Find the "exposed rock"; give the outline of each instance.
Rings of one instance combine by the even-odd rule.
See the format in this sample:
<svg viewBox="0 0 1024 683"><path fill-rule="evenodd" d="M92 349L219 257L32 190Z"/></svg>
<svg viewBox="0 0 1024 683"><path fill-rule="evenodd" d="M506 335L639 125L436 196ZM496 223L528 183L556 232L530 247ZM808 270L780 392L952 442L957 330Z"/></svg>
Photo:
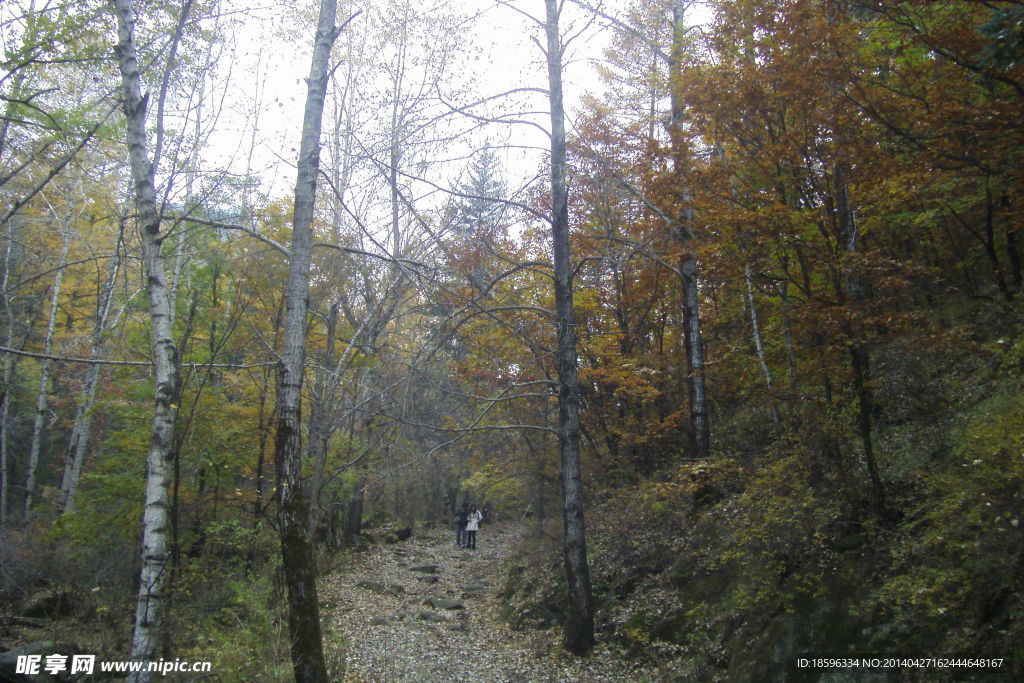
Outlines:
<svg viewBox="0 0 1024 683"><path fill-rule="evenodd" d="M437 613L424 610L418 613L416 618L421 621L432 623L447 623L449 619Z"/></svg>
<svg viewBox="0 0 1024 683"><path fill-rule="evenodd" d="M422 565L410 567L411 571L427 574L438 574L440 570L439 566L435 564L430 565Z"/></svg>
<svg viewBox="0 0 1024 683"><path fill-rule="evenodd" d="M411 527L405 527L389 532L385 537L385 541L388 543L395 543L407 540L412 537L412 531Z"/></svg>
<svg viewBox="0 0 1024 683"><path fill-rule="evenodd" d="M33 595L26 603L19 616L31 618L51 619L73 615L81 603L80 596L70 589L49 589Z"/></svg>
<svg viewBox="0 0 1024 683"><path fill-rule="evenodd" d="M486 593L486 588L484 585L477 583L468 583L463 586L461 594L464 599L478 598Z"/></svg>
<svg viewBox="0 0 1024 683"><path fill-rule="evenodd" d="M436 596L428 596L423 600L423 604L439 609L452 610L460 610L464 608L463 603L457 600Z"/></svg>
<svg viewBox="0 0 1024 683"><path fill-rule="evenodd" d="M379 582L362 580L356 583L356 586L380 594L396 596L402 595L405 591L403 586L396 584L386 584Z"/></svg>

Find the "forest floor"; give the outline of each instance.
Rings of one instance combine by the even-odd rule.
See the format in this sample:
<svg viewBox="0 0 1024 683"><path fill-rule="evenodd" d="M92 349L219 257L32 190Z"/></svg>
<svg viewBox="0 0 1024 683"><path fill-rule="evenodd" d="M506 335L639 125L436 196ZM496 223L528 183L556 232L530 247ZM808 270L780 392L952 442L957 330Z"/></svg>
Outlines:
<svg viewBox="0 0 1024 683"><path fill-rule="evenodd" d="M643 678L621 655L599 645L591 655L583 659L570 656L558 646L558 630L516 632L499 622L499 591L509 557L522 532L517 526L490 523L480 529L476 551L454 547L454 533L445 529L420 532L402 543L375 545L363 553L347 555L325 570L320 589L321 615L327 634L340 637L345 643L345 681L617 681Z"/></svg>

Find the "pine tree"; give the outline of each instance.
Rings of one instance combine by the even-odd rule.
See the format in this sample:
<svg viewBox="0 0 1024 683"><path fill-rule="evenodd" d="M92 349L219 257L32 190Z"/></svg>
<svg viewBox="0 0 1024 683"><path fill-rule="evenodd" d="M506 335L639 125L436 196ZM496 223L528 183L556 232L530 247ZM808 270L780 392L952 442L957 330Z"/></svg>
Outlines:
<svg viewBox="0 0 1024 683"><path fill-rule="evenodd" d="M491 235L492 230L505 224L507 212L507 188L501 173L500 162L493 149L485 148L481 154L474 159L467 170L468 178L457 187L457 193L460 198L453 223L453 228L458 238L465 240Z"/></svg>

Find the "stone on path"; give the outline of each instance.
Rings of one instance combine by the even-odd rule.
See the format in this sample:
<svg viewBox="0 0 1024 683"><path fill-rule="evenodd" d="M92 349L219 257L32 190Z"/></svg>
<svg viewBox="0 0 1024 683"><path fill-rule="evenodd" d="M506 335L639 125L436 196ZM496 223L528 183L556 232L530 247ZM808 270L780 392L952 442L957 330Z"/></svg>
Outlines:
<svg viewBox="0 0 1024 683"><path fill-rule="evenodd" d="M419 613L416 618L421 621L425 621L431 623L447 623L448 619L442 615L432 612L424 610Z"/></svg>
<svg viewBox="0 0 1024 683"><path fill-rule="evenodd" d="M356 586L376 593L385 595L398 596L405 592L405 588L397 584L386 584L379 582L362 580L356 583Z"/></svg>
<svg viewBox="0 0 1024 683"><path fill-rule="evenodd" d="M460 610L464 608L464 604L460 601L438 596L427 596L422 603L438 609L453 610Z"/></svg>

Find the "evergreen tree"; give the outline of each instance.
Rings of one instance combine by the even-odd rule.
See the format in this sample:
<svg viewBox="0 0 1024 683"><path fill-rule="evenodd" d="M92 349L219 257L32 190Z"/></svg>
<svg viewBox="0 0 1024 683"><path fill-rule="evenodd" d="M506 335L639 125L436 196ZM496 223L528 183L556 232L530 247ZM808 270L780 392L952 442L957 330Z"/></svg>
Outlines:
<svg viewBox="0 0 1024 683"><path fill-rule="evenodd" d="M485 239L492 234L494 230L503 227L507 220L507 188L501 171L499 159L493 149L487 147L471 163L466 171L468 176L457 188L457 193L460 198L457 208L453 227L458 239L471 240L474 236Z"/></svg>
<svg viewBox="0 0 1024 683"><path fill-rule="evenodd" d="M501 173L500 162L492 148L485 148L481 154L474 159L467 169L467 177L455 190L460 199L452 222L453 242L453 252L459 265L458 270L464 273L470 284L478 293L485 293L493 277L485 263L495 250L494 238L504 232L508 219L507 188Z"/></svg>

